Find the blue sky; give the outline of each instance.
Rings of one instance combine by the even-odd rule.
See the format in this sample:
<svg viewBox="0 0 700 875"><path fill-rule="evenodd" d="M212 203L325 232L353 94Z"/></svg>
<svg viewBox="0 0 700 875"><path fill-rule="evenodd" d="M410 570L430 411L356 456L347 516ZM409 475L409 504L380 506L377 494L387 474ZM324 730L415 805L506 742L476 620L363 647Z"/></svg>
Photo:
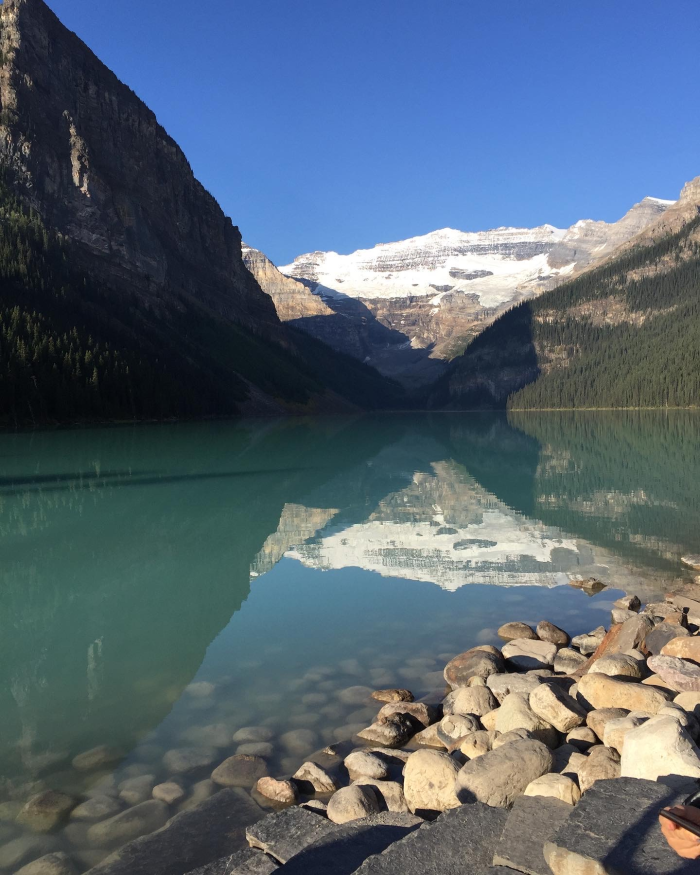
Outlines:
<svg viewBox="0 0 700 875"><path fill-rule="evenodd" d="M371 0L145 0L134 3L82 0L48 0L53 10L155 111L161 123L183 148L199 178L241 229L245 240L282 265L304 251L334 249L342 253L447 227L476 230L503 225L532 226L547 222L564 227L581 218L615 220L645 195L675 198L683 182L700 174L700 114L698 110L698 44L700 5L696 0Z"/></svg>

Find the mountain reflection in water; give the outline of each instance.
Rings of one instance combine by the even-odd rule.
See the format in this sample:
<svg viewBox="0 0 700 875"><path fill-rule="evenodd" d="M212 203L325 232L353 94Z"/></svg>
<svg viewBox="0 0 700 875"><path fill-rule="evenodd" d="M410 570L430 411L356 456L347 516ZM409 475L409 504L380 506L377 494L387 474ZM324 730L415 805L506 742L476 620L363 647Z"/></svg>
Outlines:
<svg viewBox="0 0 700 875"><path fill-rule="evenodd" d="M555 586L575 575L594 575L622 587L656 585L681 574L680 554L700 551L698 417L688 412L477 415L424 415L167 425L0 435L0 714L0 802L18 781L68 769L69 757L96 744L114 744L128 751L165 719L201 666L208 648L236 614L244 621L251 585L283 559L319 570L363 569L377 573L375 593L387 577L426 582L454 592L466 584ZM268 605L268 616L276 621L275 604Z"/></svg>

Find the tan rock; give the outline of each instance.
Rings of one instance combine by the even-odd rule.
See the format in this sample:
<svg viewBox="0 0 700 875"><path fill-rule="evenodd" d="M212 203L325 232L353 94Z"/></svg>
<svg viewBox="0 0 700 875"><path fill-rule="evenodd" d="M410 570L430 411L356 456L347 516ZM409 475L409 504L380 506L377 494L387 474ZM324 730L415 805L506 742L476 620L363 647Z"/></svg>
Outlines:
<svg viewBox="0 0 700 875"><path fill-rule="evenodd" d="M336 781L321 767L313 762L306 762L294 773L293 778L297 781L302 783L302 791L306 794L305 784L310 786L313 791L319 793L328 793L336 791L338 788Z"/></svg>
<svg viewBox="0 0 700 875"><path fill-rule="evenodd" d="M500 736L499 732L487 730L478 730L465 737L461 742L459 749L462 753L470 759L483 755L493 749L494 743Z"/></svg>
<svg viewBox="0 0 700 875"><path fill-rule="evenodd" d="M529 703L531 710L538 716L561 732L566 733L585 722L586 713L577 702L557 685L544 683L530 694Z"/></svg>
<svg viewBox="0 0 700 875"><path fill-rule="evenodd" d="M544 641L520 638L511 641L503 646L502 653L508 664L515 669L524 671L531 669L546 668L553 665L557 652L557 645Z"/></svg>
<svg viewBox="0 0 700 875"><path fill-rule="evenodd" d="M266 798L279 803L288 804L293 804L297 801L298 795L297 789L294 783L289 780L279 780L269 777L264 777L259 779L256 785L256 791Z"/></svg>
<svg viewBox="0 0 700 875"><path fill-rule="evenodd" d="M473 715L481 717L498 707L498 701L489 687L474 687L458 688L449 694L443 702L443 714L448 715Z"/></svg>
<svg viewBox="0 0 700 875"><path fill-rule="evenodd" d="M361 819L380 812L380 807L376 793L373 788L369 786L353 785L339 789L328 802L327 815L329 820L337 824L343 824L354 820Z"/></svg>
<svg viewBox="0 0 700 875"><path fill-rule="evenodd" d="M586 723L593 731L601 741L603 741L605 725L610 721L625 717L630 713L630 709L614 708L604 708L591 711L587 714Z"/></svg>
<svg viewBox="0 0 700 875"><path fill-rule="evenodd" d="M554 760L551 751L539 741L532 739L527 739L508 744L467 762L459 772L457 783L457 794L461 802L466 803L477 801L496 807L510 807L516 798L536 779L549 772L553 766Z"/></svg>
<svg viewBox="0 0 700 875"><path fill-rule="evenodd" d="M528 796L543 796L556 798L573 806L578 802L581 796L581 791L575 782L569 777L563 774L549 773L532 781L526 788L523 795Z"/></svg>
<svg viewBox="0 0 700 875"><path fill-rule="evenodd" d="M629 677L635 679L641 679L642 675L642 667L637 659L631 656L620 653L603 656L594 662L589 671L590 674L600 673L612 677Z"/></svg>
<svg viewBox="0 0 700 875"><path fill-rule="evenodd" d="M553 748L557 746L559 740L557 730L547 721L534 712L529 705L528 697L522 694L514 693L507 695L497 713L494 729L502 734L506 733L514 729L526 729L536 738ZM483 718L481 724L485 725Z"/></svg>
<svg viewBox="0 0 700 875"><path fill-rule="evenodd" d="M671 640L662 648L660 652L662 656L676 657L689 660L700 665L700 636L681 636Z"/></svg>
<svg viewBox="0 0 700 875"><path fill-rule="evenodd" d="M603 740L606 747L612 748L622 755L625 738L628 733L642 724L646 718L635 716L631 714L625 717L608 721L605 726Z"/></svg>
<svg viewBox="0 0 700 875"><path fill-rule="evenodd" d="M674 697L673 702L680 705L687 713L693 713L696 717L700 719L700 692L683 692Z"/></svg>
<svg viewBox="0 0 700 875"><path fill-rule="evenodd" d="M436 708L421 702L399 702L397 703L387 703L380 709L375 721L382 724L397 714L406 714L413 718L426 727L437 721L438 713Z"/></svg>
<svg viewBox="0 0 700 875"><path fill-rule="evenodd" d="M598 780L616 778L620 776L620 759L618 754L609 748L600 745L590 749L585 761L578 770L579 784L581 791L585 792Z"/></svg>
<svg viewBox="0 0 700 875"><path fill-rule="evenodd" d="M379 780L363 777L354 782L356 785L367 787L372 787L377 795L382 799L387 811L399 813L405 813L409 811L408 805L405 798L402 786L398 782L385 780Z"/></svg>
<svg viewBox="0 0 700 875"><path fill-rule="evenodd" d="M689 779L700 779L700 752L685 729L672 716L658 716L650 719L626 735L622 755L621 774L626 777L632 777L650 780L663 780L668 783L681 785Z"/></svg>
<svg viewBox="0 0 700 875"><path fill-rule="evenodd" d="M570 639L569 635L563 630L548 621L544 620L538 623L536 629L537 635L541 640L561 646L565 646L569 643Z"/></svg>
<svg viewBox="0 0 700 875"><path fill-rule="evenodd" d="M510 641L516 639L527 639L536 640L538 636L534 630L528 625L522 622L509 622L503 625L498 629L497 633L499 637L506 641Z"/></svg>
<svg viewBox="0 0 700 875"><path fill-rule="evenodd" d="M430 750L418 750L409 757L404 770L404 794L410 810L414 813L421 810L440 811L458 807L460 803L455 792L455 783L460 767L448 754Z"/></svg>
<svg viewBox="0 0 700 875"><path fill-rule="evenodd" d="M403 689L386 689L384 690L378 690L373 692L371 697L375 700L388 703L397 702L414 702L414 696L410 691Z"/></svg>
<svg viewBox="0 0 700 875"><path fill-rule="evenodd" d="M625 681L602 674L588 674L581 678L578 684L578 698L594 709L620 707L629 710L639 710L655 713L668 701L672 698L670 693L638 683Z"/></svg>
<svg viewBox="0 0 700 875"><path fill-rule="evenodd" d="M587 726L577 726L566 735L566 743L572 745L584 753L591 747L599 743L599 740L595 732Z"/></svg>

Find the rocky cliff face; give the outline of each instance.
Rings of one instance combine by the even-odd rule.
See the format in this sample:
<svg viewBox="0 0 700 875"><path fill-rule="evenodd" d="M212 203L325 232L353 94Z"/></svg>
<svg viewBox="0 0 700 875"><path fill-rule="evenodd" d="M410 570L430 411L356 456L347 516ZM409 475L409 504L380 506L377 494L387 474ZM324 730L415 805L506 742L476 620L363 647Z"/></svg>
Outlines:
<svg viewBox="0 0 700 875"><path fill-rule="evenodd" d="M154 304L163 303L173 294L195 297L222 315L252 325L277 322L272 302L260 290L242 263L240 233L194 176L183 152L158 123L154 113L104 65L76 35L66 29L42 0L6 0L0 8L0 46L3 62L0 72L0 161L9 169L24 198L40 213L46 224L70 238L88 268L116 291L130 290Z"/></svg>
<svg viewBox="0 0 700 875"><path fill-rule="evenodd" d="M497 317L517 303L556 286L609 256L627 241L661 218L674 202L646 197L615 224L582 219L566 231L547 225L532 229L501 228L489 231L469 233L450 229L345 255L329 252L315 252L300 256L291 264L280 268L282 273L304 282L332 308L351 299L360 302L377 322L397 333L394 344L383 344L367 351L366 358L380 370L412 383L434 378L465 345Z"/></svg>

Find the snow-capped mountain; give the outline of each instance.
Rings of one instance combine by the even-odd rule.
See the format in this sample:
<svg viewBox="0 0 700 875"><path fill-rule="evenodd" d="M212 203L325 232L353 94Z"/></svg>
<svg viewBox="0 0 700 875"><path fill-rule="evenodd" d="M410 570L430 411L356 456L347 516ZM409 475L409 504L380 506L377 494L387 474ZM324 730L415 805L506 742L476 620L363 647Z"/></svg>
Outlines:
<svg viewBox="0 0 700 875"><path fill-rule="evenodd" d="M334 252L314 252L300 256L278 270L322 298L326 307L345 317L348 331L364 333L364 343L354 342L357 354L386 374L412 382L434 378L448 360L498 315L520 301L555 286L605 258L656 220L675 202L647 197L614 224L585 219L564 230L547 224L532 229L506 228L475 232L447 229L345 255ZM315 315L315 319L296 318L298 326L316 334L322 319ZM269 269L264 276L251 267L266 292L270 287Z"/></svg>

